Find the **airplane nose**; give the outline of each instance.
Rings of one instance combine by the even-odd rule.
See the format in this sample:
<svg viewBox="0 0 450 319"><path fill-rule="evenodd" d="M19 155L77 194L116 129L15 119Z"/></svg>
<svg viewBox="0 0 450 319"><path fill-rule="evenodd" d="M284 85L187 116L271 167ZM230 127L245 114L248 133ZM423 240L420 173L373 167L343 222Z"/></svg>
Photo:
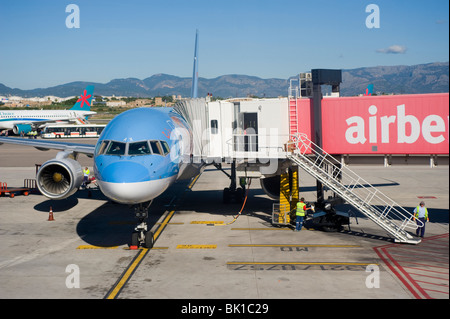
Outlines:
<svg viewBox="0 0 450 319"><path fill-rule="evenodd" d="M97 181L102 192L109 198L117 202L125 204L135 204L149 201L160 195L168 186L168 181L162 180L152 180L149 171L144 165L137 163L128 161L111 163L102 169L101 167L97 169L99 177Z"/></svg>
<svg viewBox="0 0 450 319"><path fill-rule="evenodd" d="M99 170L100 180L105 182L114 183L135 183L149 181L150 179L150 175L148 169L141 164L129 161L124 161L122 162L118 162L112 163L103 168Z"/></svg>

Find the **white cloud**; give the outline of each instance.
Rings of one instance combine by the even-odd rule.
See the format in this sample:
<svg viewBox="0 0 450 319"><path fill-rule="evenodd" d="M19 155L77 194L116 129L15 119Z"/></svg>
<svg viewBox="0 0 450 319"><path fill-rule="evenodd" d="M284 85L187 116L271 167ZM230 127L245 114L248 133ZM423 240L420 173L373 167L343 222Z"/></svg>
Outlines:
<svg viewBox="0 0 450 319"><path fill-rule="evenodd" d="M376 50L376 52L380 53L391 54L405 54L407 49L405 46L397 45L396 45L389 46L391 47Z"/></svg>

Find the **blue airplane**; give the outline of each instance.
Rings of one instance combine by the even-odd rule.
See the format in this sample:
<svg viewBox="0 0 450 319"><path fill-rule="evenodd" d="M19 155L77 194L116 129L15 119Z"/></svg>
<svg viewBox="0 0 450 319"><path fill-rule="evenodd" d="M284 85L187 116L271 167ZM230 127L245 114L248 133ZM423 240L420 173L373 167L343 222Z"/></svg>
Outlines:
<svg viewBox="0 0 450 319"><path fill-rule="evenodd" d="M50 199L64 199L74 194L83 183L83 173L81 165L75 160L79 153L94 157L94 174L100 189L109 199L124 204L137 205L136 214L140 219L132 238L132 247L142 244L149 248L153 246L153 234L149 234L146 223L147 211L152 200L159 196L178 179L189 179L200 173L201 163L196 169L192 169L191 159L192 145L189 137L190 129L185 120L171 108L152 108L145 107L129 110L118 115L106 126L96 144L92 145L5 137L0 137L0 144L5 143L19 144L33 146L41 150L54 149L60 150L56 157L44 163L39 170L36 177L37 186L41 193Z"/></svg>
<svg viewBox="0 0 450 319"><path fill-rule="evenodd" d="M0 144L5 143L33 146L40 150L56 149L60 151L55 158L43 163L36 176L37 186L41 193L51 199L64 199L74 194L83 183L83 171L81 165L75 160L80 153L93 158L94 163L93 170L99 187L103 194L113 201L136 206L136 216L139 220L133 233L130 247L136 248L141 244L151 249L154 240L153 235L147 228L148 209L153 199L159 196L178 179L189 179L198 175L203 167L202 163L194 164L191 159L193 150L191 129L186 120L172 108L154 108L144 107L126 111L118 115L108 123L95 145L37 140L6 137L0 137ZM197 79L194 75L192 86L192 95L197 96ZM195 58L194 64L198 63Z"/></svg>

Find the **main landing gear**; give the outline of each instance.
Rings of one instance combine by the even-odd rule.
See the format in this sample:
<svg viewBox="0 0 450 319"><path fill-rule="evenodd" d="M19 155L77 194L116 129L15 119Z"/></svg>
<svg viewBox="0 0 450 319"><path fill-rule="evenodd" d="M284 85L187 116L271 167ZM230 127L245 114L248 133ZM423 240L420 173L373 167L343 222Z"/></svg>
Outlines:
<svg viewBox="0 0 450 319"><path fill-rule="evenodd" d="M143 246L148 249L152 248L154 244L154 233L147 229L148 210L152 202L151 200L150 203L146 206L142 203L135 207L135 215L138 219L138 224L135 228L135 230L132 234L132 239L130 249L136 249L140 246Z"/></svg>
<svg viewBox="0 0 450 319"><path fill-rule="evenodd" d="M230 187L224 188L223 193L223 203L228 204L233 200L237 203L242 203L245 197L245 182L243 183L240 182L240 187L237 187L236 182L236 163L234 160L231 164L231 175L223 170L221 164L214 164L215 167L220 170L226 175L230 178Z"/></svg>

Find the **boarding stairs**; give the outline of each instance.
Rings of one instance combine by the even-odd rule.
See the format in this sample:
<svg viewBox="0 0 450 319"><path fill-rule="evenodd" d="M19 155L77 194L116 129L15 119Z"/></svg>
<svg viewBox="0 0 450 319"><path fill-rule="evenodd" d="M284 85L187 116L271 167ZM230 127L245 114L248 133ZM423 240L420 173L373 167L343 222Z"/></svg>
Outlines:
<svg viewBox="0 0 450 319"><path fill-rule="evenodd" d="M294 146L294 151L287 154L288 158L325 185L343 199L353 206L392 236L396 242L401 243L418 244L421 240L413 236L406 231L407 228L414 230L421 226L421 222L416 223L414 216L360 177L355 173L345 166L341 167L341 163L307 138L306 134L296 134L290 138Z"/></svg>

